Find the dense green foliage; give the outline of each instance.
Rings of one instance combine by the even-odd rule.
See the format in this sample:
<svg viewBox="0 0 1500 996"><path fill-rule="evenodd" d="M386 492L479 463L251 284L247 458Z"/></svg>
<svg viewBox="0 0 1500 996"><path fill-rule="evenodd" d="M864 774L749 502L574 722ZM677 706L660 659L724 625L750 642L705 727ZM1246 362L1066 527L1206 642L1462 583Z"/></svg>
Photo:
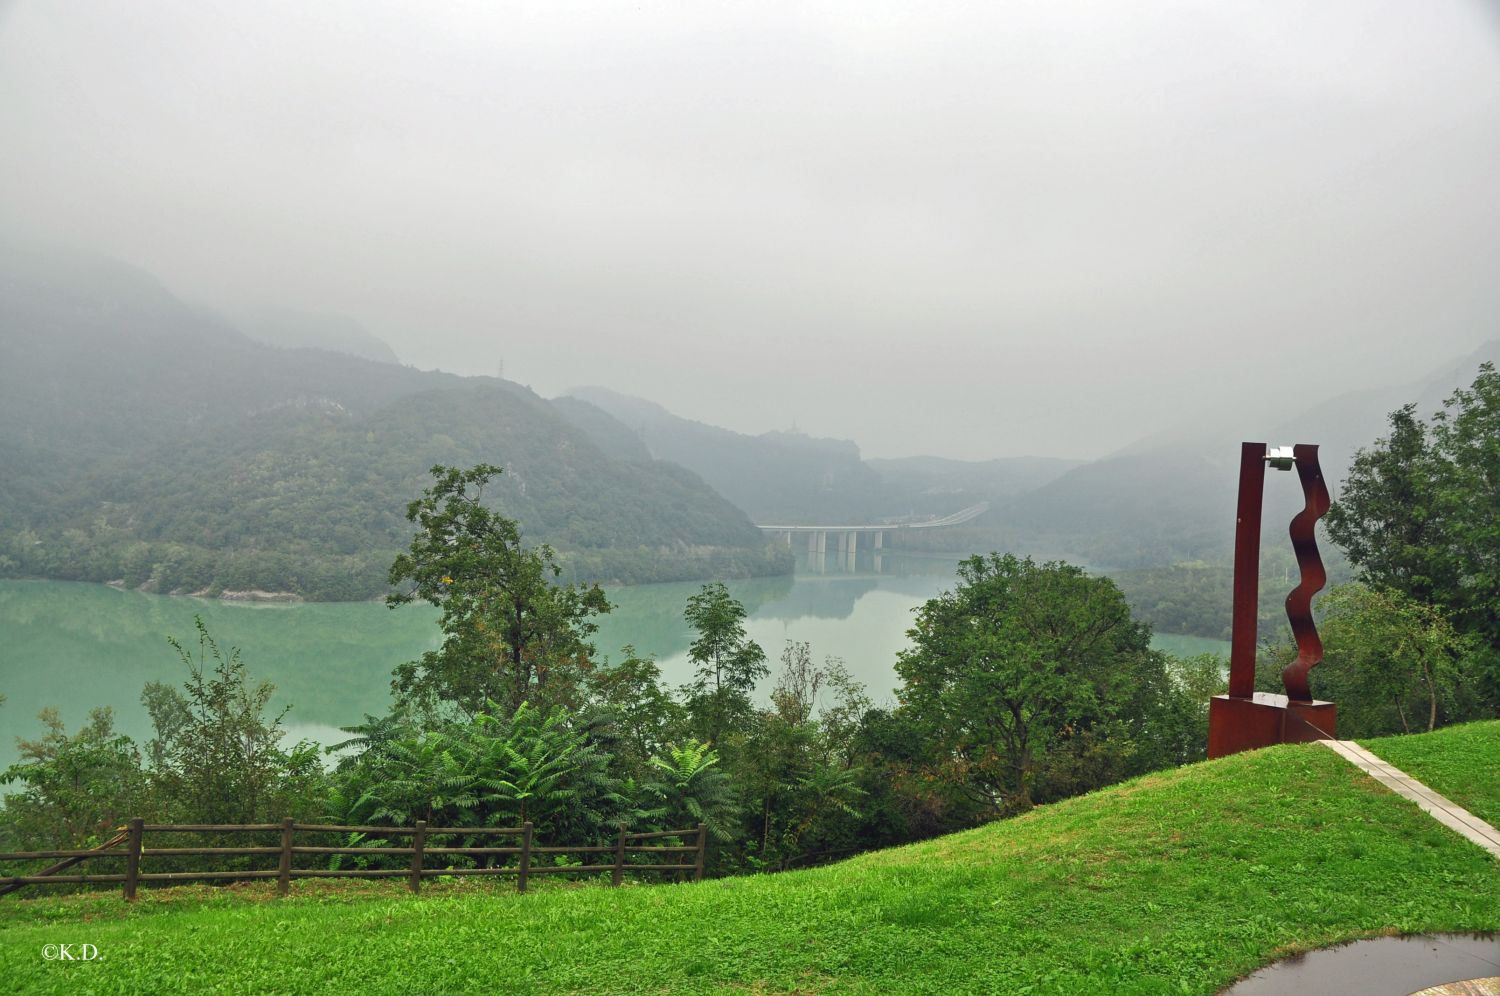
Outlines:
<svg viewBox="0 0 1500 996"><path fill-rule="evenodd" d="M154 822L215 823L265 823L288 817L307 819L322 815L329 787L317 745L306 742L286 745L280 717L266 714L272 687L251 679L237 649L222 650L199 621L195 649L173 642L187 673L181 690L159 683L147 683L142 696L152 718L156 736L143 747L114 732L109 709L95 709L79 732L70 736L52 709L40 715L47 732L35 741L20 740L21 758L0 776L0 781L21 788L5 795L0 816L0 850L31 850L100 844L128 817L143 816Z"/></svg>
<svg viewBox="0 0 1500 996"><path fill-rule="evenodd" d="M763 649L747 637L744 626L745 607L731 597L723 583L713 582L689 599L683 616L697 634L687 653L695 668L695 676L688 690L687 708L702 719L702 734L707 743L717 742L725 733L742 728L753 711L750 695L759 681L769 674Z"/></svg>
<svg viewBox="0 0 1500 996"><path fill-rule="evenodd" d="M192 311L145 275L108 261L48 260L0 254L0 555L0 575L102 581L161 591L289 591L317 599L354 600L384 595L386 567L405 541L401 512L433 464L497 464L507 468L489 498L525 525L529 540L553 544L570 577L630 581L733 577L789 571L788 551L766 545L745 515L682 467L606 450L526 388L493 378L459 378L314 350L283 350L253 342L212 316Z"/></svg>
<svg viewBox="0 0 1500 996"><path fill-rule="evenodd" d="M1333 589L1320 603L1324 660L1309 673L1315 696L1337 703L1339 734L1345 738L1432 730L1441 725L1489 716L1483 697L1482 655L1476 641L1457 632L1439 608L1419 603L1397 592L1350 584ZM1284 643L1270 647L1259 666L1263 689L1281 691L1280 671L1297 657L1294 644Z"/></svg>
<svg viewBox="0 0 1500 996"><path fill-rule="evenodd" d="M517 826L531 820L546 841L592 841L626 817L619 783L609 772L609 757L559 708L545 714L524 704L504 718L480 712L466 720L391 738L360 755L339 780L347 808L335 806L335 816L378 825L411 826L418 819L440 826Z"/></svg>
<svg viewBox="0 0 1500 996"><path fill-rule="evenodd" d="M1231 637L1233 565L1194 561L1165 566L1109 571L1109 576L1123 591L1135 617L1149 623L1157 633L1189 634L1225 640ZM1283 542L1262 548L1259 587L1258 628L1261 640L1279 639L1289 631L1284 600L1299 581L1299 573L1290 546ZM1322 541L1319 549L1331 582L1336 584L1349 579L1353 574L1339 549Z"/></svg>
<svg viewBox="0 0 1500 996"><path fill-rule="evenodd" d="M1154 776L965 833L792 874L620 890L583 887L518 896L463 883L436 885L416 900L392 885L343 889L298 881L289 900L258 902L271 888L148 892L132 907L114 894L0 904L0 969L16 989L39 993L322 991L706 992L710 991L1214 993L1249 972L1292 953L1385 933L1500 930L1500 871L1492 859L1319 746L1295 745L1246 754ZM48 963L38 956L42 944L86 941L98 946L98 962Z"/></svg>
<svg viewBox="0 0 1500 996"><path fill-rule="evenodd" d="M899 656L896 668L904 683L899 696L917 729L984 809L1003 814L1028 809L1040 784L1047 796L1060 797L1108 783L1130 773L1194 759L1202 749L1191 724L1174 730L1162 720L1181 707L1165 656L1149 650L1150 628L1132 620L1122 593L1109 579L1092 577L1075 567L993 554L961 562L958 587L923 606L910 633L912 647Z"/></svg>
<svg viewBox="0 0 1500 996"><path fill-rule="evenodd" d="M1474 635L1486 648L1480 692L1492 715L1500 714L1500 372L1487 362L1470 388L1457 390L1427 424L1418 419L1411 404L1390 415L1390 434L1356 456L1338 501L1328 514L1329 530L1369 586L1396 592L1415 602L1440 609L1460 632Z"/></svg>
<svg viewBox="0 0 1500 996"><path fill-rule="evenodd" d="M148 792L135 743L114 731L111 709L103 707L92 710L85 725L70 737L55 708L44 709L39 717L46 731L33 741L19 738L20 760L0 775L0 781L11 787L4 799L4 821L0 825L0 848L52 847L56 841L72 841L68 846L95 846L103 842L118 825L144 808Z"/></svg>
<svg viewBox="0 0 1500 996"><path fill-rule="evenodd" d="M203 823L246 823L263 822L313 810L324 789L319 747L305 741L285 750L281 715L267 716L273 686L251 680L236 648L223 652L199 619L197 623L197 654L171 640L188 673L183 692L163 683L147 683L142 694L157 735L145 747L156 810L168 817Z"/></svg>
<svg viewBox="0 0 1500 996"><path fill-rule="evenodd" d="M1043 801L1079 794L1128 775L1201 757L1206 702L1220 679L1217 659L1171 662L1147 648L1148 629L1133 621L1113 584L1061 565L1036 566L996 556L971 562L966 582L987 562L1017 574L1010 621L989 634L983 646L948 647L942 667L963 695L984 687L990 703L1010 685L1030 694L1023 780L1006 785L972 742L953 738L956 701L942 717L923 693L928 678L912 669L899 710L879 711L838 659L817 661L807 643L787 644L767 707L751 699L758 682L769 674L763 650L744 634L744 608L716 583L689 597L684 615L697 634L689 652L698 669L696 680L674 692L664 687L655 663L628 653L614 666L597 661L587 638L603 599L597 589L556 584L546 550L523 547L514 523L486 506L480 492L498 468L481 466L466 471L436 467L434 484L409 509L416 536L392 565L393 605L421 598L438 606L446 640L440 649L397 669L395 709L349 729L334 772L324 774L305 745L282 749L277 719L263 716L271 689L248 678L236 652L222 653L200 624L198 658L182 653L189 675L187 696L157 685L145 691L158 736L141 752L101 721L53 751L93 766L86 784L104 786L92 803L50 773L50 757L28 755L11 775L32 788L6 814L16 843L41 848L77 844L79 832L103 833L130 810L195 822L265 822L289 813L363 825L424 819L449 825L506 824L531 818L555 845L598 844L618 824L654 831L704 821L713 831L709 865L714 874L792 868L970 825ZM929 603L921 619L931 622L975 593L965 588ZM1008 662L1001 683L991 665L995 654ZM1003 613L1002 597L983 610Z"/></svg>
<svg viewBox="0 0 1500 996"><path fill-rule="evenodd" d="M418 600L437 606L445 638L441 647L398 669L394 686L399 694L449 701L473 710L498 701L509 713L527 702L555 704L571 703L594 648L586 640L597 629L591 618L610 607L598 585L554 584L561 571L550 547L524 548L517 523L483 505L483 488L502 468L482 464L467 471L437 465L431 471L437 482L408 506L407 519L419 528L407 552L397 555L389 571L389 583L398 589L385 599L392 608Z"/></svg>

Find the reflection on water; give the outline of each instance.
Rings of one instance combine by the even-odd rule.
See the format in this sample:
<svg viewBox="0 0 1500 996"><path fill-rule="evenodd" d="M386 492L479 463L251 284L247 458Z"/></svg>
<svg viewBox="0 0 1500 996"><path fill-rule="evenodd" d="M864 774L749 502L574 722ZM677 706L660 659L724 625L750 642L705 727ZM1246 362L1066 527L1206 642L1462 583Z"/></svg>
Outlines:
<svg viewBox="0 0 1500 996"><path fill-rule="evenodd" d="M831 545L820 552L797 538L792 545L798 575L894 575L933 574L952 575L955 558L942 556L927 556L888 549L871 549L867 545L841 549L836 533L831 533ZM861 538L858 543L867 544L868 538Z"/></svg>
<svg viewBox="0 0 1500 996"><path fill-rule="evenodd" d="M180 685L187 671L166 641L170 635L189 645L194 637L194 616L199 614L221 647L238 646L251 676L277 685L276 706L291 704L288 723L333 727L386 711L391 668L439 644L434 612L424 606L391 611L379 603L249 604L143 594L83 583L0 581L0 692L7 700L0 708L0 766L15 760L14 736L32 736L39 728L33 717L43 706L57 706L70 729L80 724L91 706L108 705L115 709L118 729L142 741L150 731L140 699L142 687L151 680Z"/></svg>
<svg viewBox="0 0 1500 996"><path fill-rule="evenodd" d="M45 706L57 706L71 731L81 724L91 706L112 705L119 729L141 742L149 736L149 723L139 695L150 680L180 685L186 672L166 638L192 639L194 615L199 615L222 647L238 646L251 676L276 685L275 707L292 706L285 722L295 733L325 742L343 739L337 728L386 711L392 668L440 644L434 611L423 605L389 610L380 602L270 605L140 594L83 583L0 581L0 695L0 769L15 760L14 737L37 735L36 713ZM747 607L749 635L763 646L774 668L787 641L809 641L815 659L838 656L878 701L890 698L896 682L893 666L916 607L952 585L955 560L883 554L880 574L857 570L726 582L732 594ZM595 643L603 657L617 662L625 645L658 659L665 681L674 686L690 680L692 670L686 656L691 634L681 616L687 600L701 584L686 582L610 589L614 611L601 619ZM1222 641L1202 641L1201 650L1222 649Z"/></svg>

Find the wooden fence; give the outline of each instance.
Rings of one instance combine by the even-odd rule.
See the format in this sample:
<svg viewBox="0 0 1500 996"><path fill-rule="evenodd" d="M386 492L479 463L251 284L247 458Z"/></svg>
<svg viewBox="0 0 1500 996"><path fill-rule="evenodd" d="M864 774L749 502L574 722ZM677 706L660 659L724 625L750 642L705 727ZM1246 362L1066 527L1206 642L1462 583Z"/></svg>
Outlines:
<svg viewBox="0 0 1500 996"><path fill-rule="evenodd" d="M693 881L701 880L705 861L706 827L700 823L693 829L632 833L620 826L614 844L593 846L536 846L531 821L517 827L429 827L423 820L408 828L294 823L290 818L276 824L209 825L149 824L133 818L116 837L93 849L0 853L0 862L62 858L67 859L32 875L0 876L0 895L34 884L123 883L124 898L134 901L138 883L201 880L277 879L279 894L286 895L292 878L373 878L406 877L410 891L419 893L424 876L516 875L518 892L526 893L529 877L542 874L582 874L611 873L611 884L619 887L626 872L691 872ZM277 870L142 872L142 860L160 856L243 856L248 855L279 856ZM267 833L280 831L280 846L248 847L144 847L145 833ZM410 856L408 868L294 868L298 855ZM384 838L410 836L411 844L405 847L299 846L293 842L296 834L362 833ZM517 845L455 847L426 845L428 836L518 837ZM64 875L57 873L91 858L124 859L125 873ZM533 866L533 855L612 855L609 863ZM462 857L480 859L486 867L426 868L427 856ZM692 855L692 863L655 864L626 861L628 855ZM696 841L686 846L639 843L673 837ZM487 867L491 858L505 859L515 855L517 864Z"/></svg>

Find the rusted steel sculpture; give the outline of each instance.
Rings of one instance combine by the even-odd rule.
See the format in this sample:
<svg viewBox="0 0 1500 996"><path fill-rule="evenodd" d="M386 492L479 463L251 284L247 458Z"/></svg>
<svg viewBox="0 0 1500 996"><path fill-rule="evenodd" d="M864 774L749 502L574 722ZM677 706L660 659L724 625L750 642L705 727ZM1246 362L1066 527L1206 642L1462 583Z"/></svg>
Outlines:
<svg viewBox="0 0 1500 996"><path fill-rule="evenodd" d="M1323 648L1311 613L1311 598L1326 585L1327 575L1316 545L1315 524L1330 508L1330 497L1319 468L1316 445L1294 446L1294 458L1304 494L1305 508L1293 518L1290 527L1290 536L1299 569L1299 585L1287 596L1286 609L1299 653L1295 661L1282 672L1282 679L1289 699L1294 702L1312 702L1312 697L1308 681L1308 671L1322 660Z"/></svg>
<svg viewBox="0 0 1500 996"><path fill-rule="evenodd" d="M1326 584L1326 574L1317 549L1314 531L1317 520L1327 512L1331 501L1318 464L1317 446L1304 444L1271 450L1263 443L1243 443L1236 533L1229 693L1211 699L1208 754L1212 758L1278 743L1305 741L1334 736L1337 715L1333 703L1312 700L1307 674L1322 658L1322 647L1311 612L1311 597ZM1286 608L1299 652L1296 661L1282 672L1286 695L1254 692L1256 648L1260 534L1266 463L1284 471L1296 467L1304 495L1304 508L1291 520L1290 533L1299 568L1299 584L1287 597Z"/></svg>

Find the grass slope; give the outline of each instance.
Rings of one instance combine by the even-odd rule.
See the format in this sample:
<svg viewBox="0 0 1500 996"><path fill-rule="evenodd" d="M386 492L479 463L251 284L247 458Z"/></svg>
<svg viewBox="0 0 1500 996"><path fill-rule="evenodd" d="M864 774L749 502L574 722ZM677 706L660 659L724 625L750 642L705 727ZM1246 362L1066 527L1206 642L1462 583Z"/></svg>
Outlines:
<svg viewBox="0 0 1500 996"><path fill-rule="evenodd" d="M1500 826L1500 721L1486 721L1444 728L1427 734L1371 739L1360 743L1370 751L1493 825Z"/></svg>
<svg viewBox="0 0 1500 996"><path fill-rule="evenodd" d="M561 889L533 894L333 901L310 894L274 902L142 902L134 909L95 897L71 910L60 900L37 900L6 912L0 934L0 974L24 992L711 992L715 991L1208 993L1285 954L1359 936L1399 932L1500 929L1500 864L1324 749L1308 745L1275 748L1151 776L987 827L803 872L675 886ZM44 943L96 944L98 962L43 962Z"/></svg>

